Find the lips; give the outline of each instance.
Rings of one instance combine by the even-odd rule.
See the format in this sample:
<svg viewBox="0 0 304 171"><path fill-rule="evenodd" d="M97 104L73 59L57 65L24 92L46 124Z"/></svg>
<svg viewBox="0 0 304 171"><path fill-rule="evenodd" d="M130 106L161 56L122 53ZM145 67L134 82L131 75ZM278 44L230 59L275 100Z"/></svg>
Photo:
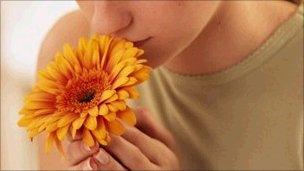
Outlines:
<svg viewBox="0 0 304 171"><path fill-rule="evenodd" d="M148 38L138 41L134 42L134 44L136 47L140 47L144 45L147 41L151 39L151 37L148 37Z"/></svg>

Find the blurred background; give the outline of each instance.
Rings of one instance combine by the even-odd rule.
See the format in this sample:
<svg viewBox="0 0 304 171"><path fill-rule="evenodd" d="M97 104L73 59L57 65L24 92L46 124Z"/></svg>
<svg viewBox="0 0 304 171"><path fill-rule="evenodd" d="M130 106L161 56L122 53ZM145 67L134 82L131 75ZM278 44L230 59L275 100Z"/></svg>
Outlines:
<svg viewBox="0 0 304 171"><path fill-rule="evenodd" d="M76 2L72 1L1 1L1 170L35 170L39 169L37 141L32 142L26 137L26 133L24 129L17 127L17 122L19 118L18 112L22 105L22 98L25 93L30 90L35 78L35 73L37 58L39 51L40 45L44 37L53 24L64 14L77 8Z"/></svg>

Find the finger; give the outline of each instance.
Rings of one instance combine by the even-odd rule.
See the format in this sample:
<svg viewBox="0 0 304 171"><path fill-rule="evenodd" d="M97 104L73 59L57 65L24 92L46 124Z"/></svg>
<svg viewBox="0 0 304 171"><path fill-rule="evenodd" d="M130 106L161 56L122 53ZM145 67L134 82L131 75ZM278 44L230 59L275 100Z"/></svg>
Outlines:
<svg viewBox="0 0 304 171"><path fill-rule="evenodd" d="M95 146L91 147L91 148L86 145L81 141L74 141L69 144L67 150L67 160L68 160L70 165L74 165L97 152L98 152L99 148L99 144L97 143L95 143Z"/></svg>
<svg viewBox="0 0 304 171"><path fill-rule="evenodd" d="M155 164L151 163L147 157L135 146L123 138L119 136L113 135L111 135L111 140L108 146L105 147L106 150L113 155L125 166L129 169L132 170L155 170L155 168L157 168Z"/></svg>
<svg viewBox="0 0 304 171"><path fill-rule="evenodd" d="M144 155L148 157L149 160L157 165L162 165L166 163L167 162L163 159L168 159L171 155L175 155L173 153L166 145L159 141L155 139L150 137L142 132L138 129L134 127L131 127L126 124L122 123L126 129L126 130L122 136L124 138L128 141L130 142L140 149Z"/></svg>
<svg viewBox="0 0 304 171"><path fill-rule="evenodd" d="M71 134L67 134L67 139L69 142L78 141L76 140L81 140L82 139L82 135L81 132L77 131L74 138L72 138Z"/></svg>
<svg viewBox="0 0 304 171"><path fill-rule="evenodd" d="M93 155L93 158L97 164L98 171L99 170L128 170L124 167L117 161L108 153L104 150L105 149L100 148L100 151L97 153Z"/></svg>
<svg viewBox="0 0 304 171"><path fill-rule="evenodd" d="M152 115L152 114L148 109L143 107L138 107L140 108L136 108L137 123L136 126L137 127L142 131L151 137L161 141L162 142L166 145L173 150L176 150L176 148L173 137L171 134L165 127L153 120Z"/></svg>
<svg viewBox="0 0 304 171"><path fill-rule="evenodd" d="M69 170L96 170L98 169L98 165L97 164L92 157L90 157L85 160L76 165L69 167Z"/></svg>

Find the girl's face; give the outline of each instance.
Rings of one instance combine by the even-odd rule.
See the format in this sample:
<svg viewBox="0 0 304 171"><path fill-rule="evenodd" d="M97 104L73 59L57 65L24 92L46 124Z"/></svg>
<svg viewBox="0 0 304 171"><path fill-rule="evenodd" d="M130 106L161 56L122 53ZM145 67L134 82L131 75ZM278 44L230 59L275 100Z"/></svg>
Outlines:
<svg viewBox="0 0 304 171"><path fill-rule="evenodd" d="M78 1L81 10L91 24L91 33L110 34L125 38L135 43L135 45L145 50L145 56L148 60L149 65L155 68L163 64L180 53L192 43L206 25L215 12L220 1L214 1L209 1Z"/></svg>

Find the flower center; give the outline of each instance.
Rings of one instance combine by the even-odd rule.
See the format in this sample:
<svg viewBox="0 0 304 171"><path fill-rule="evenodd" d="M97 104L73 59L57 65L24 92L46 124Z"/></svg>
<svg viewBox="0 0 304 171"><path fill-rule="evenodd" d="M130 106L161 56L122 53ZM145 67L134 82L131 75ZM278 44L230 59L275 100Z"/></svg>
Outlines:
<svg viewBox="0 0 304 171"><path fill-rule="evenodd" d="M101 100L101 96L102 92L110 86L109 81L109 75L105 72L101 70L93 69L94 70L86 71L82 72L81 75L76 75L71 79L68 82L64 87L60 89L62 93L57 96L56 106L59 111L72 112L76 113L80 113L91 108L100 104Z"/></svg>
<svg viewBox="0 0 304 171"><path fill-rule="evenodd" d="M82 95L82 96L78 101L81 103L87 103L91 101L95 96L95 91L93 90L89 90L88 92L84 92L86 93Z"/></svg>

